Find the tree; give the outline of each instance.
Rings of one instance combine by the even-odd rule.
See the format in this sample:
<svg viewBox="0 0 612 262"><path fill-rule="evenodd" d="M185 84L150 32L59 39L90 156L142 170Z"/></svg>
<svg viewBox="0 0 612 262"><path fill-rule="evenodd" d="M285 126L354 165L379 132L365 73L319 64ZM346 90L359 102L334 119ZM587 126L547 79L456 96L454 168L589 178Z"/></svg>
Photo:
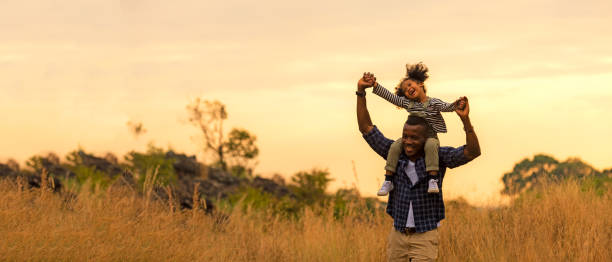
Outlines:
<svg viewBox="0 0 612 262"><path fill-rule="evenodd" d="M247 130L243 129L233 128L228 135L228 139L224 142L224 146L226 151L226 155L230 157L232 166L237 167L243 168L247 175L252 175L252 166L256 164L255 159L258 155L259 151L255 144L256 140L256 136L250 134Z"/></svg>
<svg viewBox="0 0 612 262"><path fill-rule="evenodd" d="M520 162L516 164L511 172L505 173L502 179L504 186L502 193L509 195L516 195L521 193L551 182L558 182L570 178L581 179L599 177L603 174L588 164L577 158L570 158L565 161L561 162L550 156L539 154L532 159L525 158Z"/></svg>
<svg viewBox="0 0 612 262"><path fill-rule="evenodd" d="M149 144L147 151L143 153L132 151L125 155L125 160L130 164L130 168L132 171L139 184L144 187L149 186L144 184L149 181L152 185L162 184L160 185L167 185L176 182L177 176L174 166L175 160L166 157L166 152L161 148L156 147L152 144Z"/></svg>
<svg viewBox="0 0 612 262"><path fill-rule="evenodd" d="M202 132L204 140L204 152L214 152L218 159L218 162L223 170L227 170L227 166L224 157L223 128L223 123L227 118L227 112L224 105L218 101L211 102L197 97L192 103L187 106L187 109L190 115L189 120L192 124L199 128Z"/></svg>
<svg viewBox="0 0 612 262"><path fill-rule="evenodd" d="M326 196L325 191L330 181L334 180L330 178L330 174L328 170L313 169L310 171L303 171L296 173L291 179L293 184L290 187L294 193L300 200L304 201L307 205L311 205L315 203L323 203Z"/></svg>
<svg viewBox="0 0 612 262"><path fill-rule="evenodd" d="M246 129L234 128L229 132L227 139L224 140L223 123L228 117L225 105L218 101L211 102L197 97L187 108L190 116L188 120L202 131L204 142L204 151L213 153L217 159L216 163L223 169L227 171L229 166L234 174L240 175L251 176L253 167L256 163L255 160L259 153L258 147L256 145L256 136L250 133Z"/></svg>

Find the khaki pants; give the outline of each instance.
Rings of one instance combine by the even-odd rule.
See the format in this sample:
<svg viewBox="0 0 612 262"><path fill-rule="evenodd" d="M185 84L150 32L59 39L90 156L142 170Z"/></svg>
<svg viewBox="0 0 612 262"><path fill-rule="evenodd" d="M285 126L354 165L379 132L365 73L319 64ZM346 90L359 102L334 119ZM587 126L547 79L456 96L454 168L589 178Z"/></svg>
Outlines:
<svg viewBox="0 0 612 262"><path fill-rule="evenodd" d="M436 229L422 233L408 233L404 234L393 229L389 235L388 238L387 254L389 262L401 261L404 262L416 262L435 261L438 256L438 247L439 239L438 230Z"/></svg>
<svg viewBox="0 0 612 262"><path fill-rule="evenodd" d="M439 157L438 153L440 144L437 137L428 137L424 145L425 157L426 171L439 171ZM400 138L392 144L388 153L386 165L385 170L395 173L400 155L402 151L402 139Z"/></svg>

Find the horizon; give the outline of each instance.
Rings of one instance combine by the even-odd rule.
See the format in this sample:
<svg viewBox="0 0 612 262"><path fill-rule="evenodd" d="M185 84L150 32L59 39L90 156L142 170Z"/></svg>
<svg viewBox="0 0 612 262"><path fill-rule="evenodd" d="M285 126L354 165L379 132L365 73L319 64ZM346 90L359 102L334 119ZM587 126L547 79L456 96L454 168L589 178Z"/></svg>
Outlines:
<svg viewBox="0 0 612 262"><path fill-rule="evenodd" d="M484 205L503 201L501 176L521 160L543 152L562 161L570 157L578 157L598 170L611 168L612 140L606 138L612 131L612 122L605 120L612 111L612 43L610 5L606 0L583 3L548 1L479 1L434 3L394 1L373 6L353 1L347 4L333 2L293 3L274 1L259 4L242 1L219 3L188 1L173 4L162 1L121 1L117 3L96 0L63 2L43 1L34 9L18 0L0 3L0 66L2 91L0 117L4 122L0 135L0 162L13 157L22 164L28 157L51 151L61 156L79 147L97 155L110 151L121 157L129 150L144 151L149 142L203 159L196 141L199 131L187 123L186 105L196 97L222 101L227 107L226 133L234 127L245 128L257 136L260 154L255 172L267 176L278 173L288 177L299 171L327 167L334 179L333 189L355 184L352 163L354 159L360 183L358 187L363 195L374 196L383 179L384 160L370 150L357 129L354 93L357 81L363 72L374 72L382 86L392 90L404 73L404 64L422 61L429 67L428 95L450 102L465 94L470 100L470 116L482 148L482 155L466 166L446 172L443 195L447 199L463 197L472 204ZM373 94L370 88L366 97L373 122L390 140L399 137L406 113ZM456 113L443 114L449 131L440 135L441 146L460 146L466 141ZM136 139L129 133L127 121L142 122L148 132Z"/></svg>

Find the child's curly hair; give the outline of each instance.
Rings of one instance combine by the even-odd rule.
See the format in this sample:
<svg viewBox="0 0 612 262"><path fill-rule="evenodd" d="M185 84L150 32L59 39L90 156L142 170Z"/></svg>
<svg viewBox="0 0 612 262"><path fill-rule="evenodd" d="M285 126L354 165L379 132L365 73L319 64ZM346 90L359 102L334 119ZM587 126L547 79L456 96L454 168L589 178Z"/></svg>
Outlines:
<svg viewBox="0 0 612 262"><path fill-rule="evenodd" d="M428 73L429 69L421 62L414 64L406 64L406 76L403 78L401 80L395 89L397 95L401 97L405 97L404 93L401 89L401 84L407 80L411 80L415 81L419 83L424 83L429 77ZM425 84L423 86L424 91L426 92Z"/></svg>

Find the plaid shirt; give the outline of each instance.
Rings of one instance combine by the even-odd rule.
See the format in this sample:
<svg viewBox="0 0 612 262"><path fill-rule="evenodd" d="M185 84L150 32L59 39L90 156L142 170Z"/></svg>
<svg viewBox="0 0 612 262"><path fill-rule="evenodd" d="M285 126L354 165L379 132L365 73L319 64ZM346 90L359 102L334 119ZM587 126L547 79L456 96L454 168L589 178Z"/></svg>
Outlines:
<svg viewBox="0 0 612 262"><path fill-rule="evenodd" d="M429 176L426 172L425 165L424 156L420 156L415 163L415 169L419 179L416 184L412 185L406 173L406 167L408 163L408 159L406 155L402 153L398 162L397 170L393 178L394 189L389 194L388 202L386 212L394 219L394 228L398 231L405 232L406 225L410 204L412 201L413 212L416 232L425 232L437 228L438 222L445 218L445 211L442 193L442 182L445 174L446 168L454 168L465 164L470 161L464 155L464 146L456 148L450 147L440 147L439 152L439 194L431 194L427 193ZM375 127L368 133L363 135L364 139L377 154L386 159L389 150L391 145L394 141L387 138Z"/></svg>

